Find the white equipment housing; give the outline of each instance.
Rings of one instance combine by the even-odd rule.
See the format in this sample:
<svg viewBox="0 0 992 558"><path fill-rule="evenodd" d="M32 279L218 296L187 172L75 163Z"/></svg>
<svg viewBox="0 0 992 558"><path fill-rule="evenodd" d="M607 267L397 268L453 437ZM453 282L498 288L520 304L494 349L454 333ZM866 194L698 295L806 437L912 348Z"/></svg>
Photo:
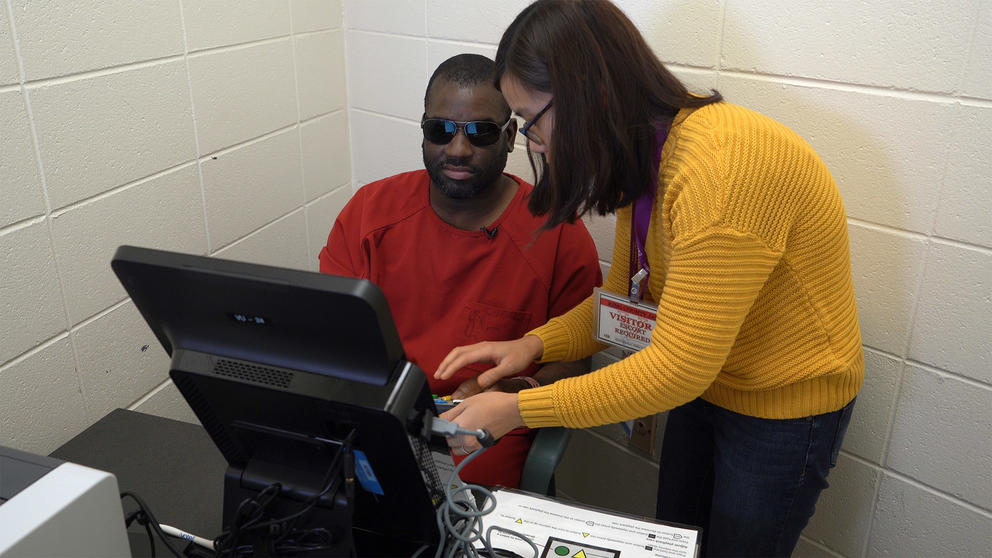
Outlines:
<svg viewBox="0 0 992 558"><path fill-rule="evenodd" d="M62 556L85 557L131 557L116 476L109 473L0 446L0 557L43 557Z"/></svg>

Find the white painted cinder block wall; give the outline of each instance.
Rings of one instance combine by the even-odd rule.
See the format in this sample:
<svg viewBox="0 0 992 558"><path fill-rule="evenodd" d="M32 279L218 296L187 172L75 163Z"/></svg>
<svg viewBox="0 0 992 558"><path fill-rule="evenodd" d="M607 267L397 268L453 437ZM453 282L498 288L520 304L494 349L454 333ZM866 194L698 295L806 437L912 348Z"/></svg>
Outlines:
<svg viewBox="0 0 992 558"><path fill-rule="evenodd" d="M254 2L81 0L75 2L0 0L0 345L0 443L44 454L120 405L184 419L189 411L165 379L166 359L110 273L107 263L117 244L131 243L311 269L332 219L354 188L390 174L421 167L419 121L425 82L436 64L456 52L494 53L500 34L527 0L350 0L338 1L305 0ZM956 2L839 2L618 0L665 62L694 88L717 88L730 100L767 113L802 133L830 165L846 199L868 374L838 467L796 554L807 556L992 556L992 196L992 3L979 0ZM611 254L612 220L600 217L591 227L605 263ZM510 170L527 178L529 171L520 151L511 156Z"/></svg>
<svg viewBox="0 0 992 558"><path fill-rule="evenodd" d="M115 408L124 407L190 420L193 414L167 379L168 359L110 271L109 261L118 244L131 244L316 270L316 255L338 210L351 195L342 10L339 1L314 0L227 2L209 0L0 0L0 439L0 443L45 455Z"/></svg>
<svg viewBox="0 0 992 558"><path fill-rule="evenodd" d="M669 67L696 89L717 88L729 100L766 113L801 133L825 159L842 189L849 217L854 275L867 358L867 377L840 460L797 553L806 556L992 556L992 317L992 94L992 2L973 0L958 2L839 2L617 0ZM427 77L440 61L460 51L493 55L502 31L529 0L343 0L354 186L422 165L418 124ZM595 219L593 231L605 265L612 245L612 219ZM530 176L520 151L511 156L510 170Z"/></svg>

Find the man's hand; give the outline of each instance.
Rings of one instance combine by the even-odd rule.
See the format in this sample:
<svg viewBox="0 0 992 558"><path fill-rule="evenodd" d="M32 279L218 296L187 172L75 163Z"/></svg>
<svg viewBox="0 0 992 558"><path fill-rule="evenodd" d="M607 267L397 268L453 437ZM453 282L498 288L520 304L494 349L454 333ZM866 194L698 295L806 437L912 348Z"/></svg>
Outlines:
<svg viewBox="0 0 992 558"><path fill-rule="evenodd" d="M472 377L463 382L452 392L451 397L452 399L457 400L466 399L483 391L476 378Z"/></svg>
<svg viewBox="0 0 992 558"><path fill-rule="evenodd" d="M480 387L486 389L502 378L515 375L522 371L543 354L543 344L537 336L527 335L514 341L490 342L483 342L472 345L454 348L444 359L433 376L438 379L446 379L468 364L476 362L488 362L496 365L481 374L476 378Z"/></svg>
<svg viewBox="0 0 992 558"><path fill-rule="evenodd" d="M518 376L498 380L488 388L485 391L494 391L508 393L515 393L533 387L530 383ZM463 400L484 391L481 387L476 378L470 378L462 383L451 395L452 399L457 400Z"/></svg>

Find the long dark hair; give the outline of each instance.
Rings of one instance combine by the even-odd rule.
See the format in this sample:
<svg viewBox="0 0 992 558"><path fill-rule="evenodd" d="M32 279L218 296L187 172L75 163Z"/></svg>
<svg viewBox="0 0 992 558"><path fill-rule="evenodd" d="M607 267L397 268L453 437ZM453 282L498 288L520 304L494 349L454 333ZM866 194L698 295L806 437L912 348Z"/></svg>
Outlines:
<svg viewBox="0 0 992 558"><path fill-rule="evenodd" d="M548 215L544 229L572 221L588 212L611 213L635 201L657 178L658 169L652 165L656 125L669 125L680 108L697 107L721 100L719 92L712 91L710 96L695 96L662 65L634 25L616 6L605 0L538 0L523 10L503 33L495 59L495 87L506 73L531 90L553 94L554 136L550 148L551 167L542 159L543 170L529 201L529 210L536 215ZM533 156L530 164L538 175Z"/></svg>

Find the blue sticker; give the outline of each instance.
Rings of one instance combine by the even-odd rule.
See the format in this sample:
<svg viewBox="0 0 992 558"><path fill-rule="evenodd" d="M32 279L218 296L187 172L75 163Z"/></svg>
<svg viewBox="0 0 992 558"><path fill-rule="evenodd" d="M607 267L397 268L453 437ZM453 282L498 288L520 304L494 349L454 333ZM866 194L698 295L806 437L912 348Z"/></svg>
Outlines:
<svg viewBox="0 0 992 558"><path fill-rule="evenodd" d="M361 485L366 491L380 495L385 494L364 452L356 449L353 452L355 456L356 464L356 475Z"/></svg>

